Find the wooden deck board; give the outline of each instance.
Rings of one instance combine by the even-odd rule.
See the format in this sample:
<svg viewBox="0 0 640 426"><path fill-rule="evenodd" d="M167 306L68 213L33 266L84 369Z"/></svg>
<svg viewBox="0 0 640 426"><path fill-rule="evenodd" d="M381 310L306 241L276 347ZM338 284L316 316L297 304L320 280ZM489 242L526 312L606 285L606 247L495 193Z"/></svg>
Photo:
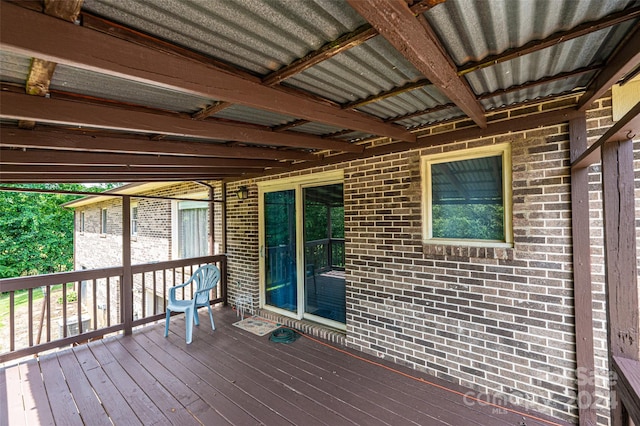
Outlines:
<svg viewBox="0 0 640 426"><path fill-rule="evenodd" d="M45 410L45 406L50 407L56 424L75 425L83 425L82 420L74 402L73 397L63 374L57 355L54 353L39 358L40 369L42 374L43 380L48 397L48 404L42 404Z"/></svg>
<svg viewBox="0 0 640 426"><path fill-rule="evenodd" d="M318 426L325 425L518 425L523 420L520 414L485 405L465 403L464 395L467 389L347 348L330 348L310 339L302 338L289 345L270 342L267 336L259 337L231 325L237 320L232 310L219 308L214 311L217 329L212 331L207 320L194 329L193 344L185 344L184 316L173 317L169 338L163 337L163 323L136 329L132 336L117 336L19 362L0 369L0 424L112 424L243 425L261 424ZM552 424L527 417L527 426ZM430 383L421 382L410 377L422 378ZM557 424L566 425L563 421L551 420Z"/></svg>
<svg viewBox="0 0 640 426"><path fill-rule="evenodd" d="M93 392L89 381L83 371L78 364L78 361L73 353L70 351L59 354L58 361L64 373L67 385L74 398L75 403L85 422L89 419L92 419L92 423L98 425L110 425L111 423L108 418L104 416L104 408Z"/></svg>
<svg viewBox="0 0 640 426"><path fill-rule="evenodd" d="M21 382L22 389L28 389L28 392L23 391L23 402L24 406L26 423L30 425L36 424L41 425L51 425L55 424L52 414L47 404L42 403L47 400L47 394L42 379L38 362L34 359L30 362L23 363L19 365Z"/></svg>
<svg viewBox="0 0 640 426"><path fill-rule="evenodd" d="M95 358L87 345L75 347L73 351L81 367L89 381L93 390L102 403L106 413L111 419L114 424L128 424L132 425L141 424L141 422L136 414L127 402L127 397L123 396L121 392L113 381L117 382L117 378L109 377L106 372ZM122 390L124 392L131 391L132 389Z"/></svg>

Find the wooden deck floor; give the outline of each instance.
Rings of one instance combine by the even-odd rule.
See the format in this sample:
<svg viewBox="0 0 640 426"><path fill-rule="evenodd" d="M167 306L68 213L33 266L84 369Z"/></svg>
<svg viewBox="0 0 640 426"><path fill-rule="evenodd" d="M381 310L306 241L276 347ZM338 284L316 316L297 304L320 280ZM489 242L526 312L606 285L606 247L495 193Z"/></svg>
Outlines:
<svg viewBox="0 0 640 426"><path fill-rule="evenodd" d="M150 325L134 332L132 336L117 336L34 358L0 369L0 425L42 424L75 425L133 425L137 424L222 425L347 425L522 425L522 415L488 406L465 403L464 397L449 390L465 393L467 390L351 350L338 351L307 338L301 338L291 344L270 343L267 336L259 337L231 325L237 318L232 310L225 308L214 310L217 330L212 332L203 311L201 327L195 329L192 345L185 345L183 316L172 319L170 336L164 339L162 324ZM557 421L547 422L524 417L526 426L566 423ZM424 378L432 384L423 383L380 366L390 366L402 373ZM364 360L375 361L379 366Z"/></svg>

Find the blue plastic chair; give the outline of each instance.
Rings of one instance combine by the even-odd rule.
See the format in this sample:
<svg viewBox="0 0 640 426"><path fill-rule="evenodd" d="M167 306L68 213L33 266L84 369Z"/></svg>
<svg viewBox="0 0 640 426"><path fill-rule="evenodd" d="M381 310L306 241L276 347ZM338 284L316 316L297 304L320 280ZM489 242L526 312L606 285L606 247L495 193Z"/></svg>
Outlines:
<svg viewBox="0 0 640 426"><path fill-rule="evenodd" d="M210 301L211 290L217 286L220 278L220 270L214 265L206 265L197 269L189 280L182 284L174 286L169 289L169 298L166 313L165 331L164 336L167 337L168 335L171 312L184 312L186 325L186 343L190 344L192 341L193 324L199 325L199 320L197 312L197 308L206 306L208 308L212 329L215 330L215 328ZM180 300L176 298L176 290L184 287L193 282L196 288L192 299Z"/></svg>

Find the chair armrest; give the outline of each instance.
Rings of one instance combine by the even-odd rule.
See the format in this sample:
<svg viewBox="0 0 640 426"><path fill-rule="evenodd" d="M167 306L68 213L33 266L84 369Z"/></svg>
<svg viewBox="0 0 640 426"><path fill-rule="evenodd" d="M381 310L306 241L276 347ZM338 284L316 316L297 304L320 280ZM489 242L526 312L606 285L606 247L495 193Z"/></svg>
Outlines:
<svg viewBox="0 0 640 426"><path fill-rule="evenodd" d="M185 287L193 281L193 277L190 278L190 279L185 282L181 284L176 285L169 288L169 300L176 300L175 297L175 293L177 289Z"/></svg>

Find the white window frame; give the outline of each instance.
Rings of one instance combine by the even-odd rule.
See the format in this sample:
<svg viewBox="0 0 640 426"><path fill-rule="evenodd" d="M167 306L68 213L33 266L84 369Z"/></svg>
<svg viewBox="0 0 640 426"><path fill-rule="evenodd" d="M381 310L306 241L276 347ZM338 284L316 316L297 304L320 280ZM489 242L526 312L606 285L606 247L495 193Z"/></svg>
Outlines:
<svg viewBox="0 0 640 426"><path fill-rule="evenodd" d="M179 205L180 201L176 200L172 200L171 205L171 247L172 259L181 259L178 255L179 251L179 241L178 218ZM208 192L199 192L197 193L192 193L184 195L187 198L192 199L195 201L203 200L203 202L207 200L209 196ZM213 205L209 202L209 210ZM208 242L210 242L209 236L207 235ZM209 247L208 251L211 252L211 248ZM209 224L210 228L213 224ZM208 232L212 232L211 228Z"/></svg>
<svg viewBox="0 0 640 426"><path fill-rule="evenodd" d="M422 156L421 161L421 169L423 193L422 200L423 230L423 244L433 244L503 248L513 247L512 202L512 180L511 145L507 143ZM504 240L455 239L443 238L434 238L432 232L432 196L431 165L492 156L501 156L503 174L502 185L504 209Z"/></svg>
<svg viewBox="0 0 640 426"><path fill-rule="evenodd" d="M108 230L107 226L108 214L108 209L106 208L102 208L101 210L100 223L100 234L102 235L106 235Z"/></svg>
<svg viewBox="0 0 640 426"><path fill-rule="evenodd" d="M131 236L137 236L138 234L138 226L139 222L138 217L139 210L138 209L138 202L131 202L130 209L130 215L131 225L130 223ZM134 212L135 210L135 214L134 216Z"/></svg>

